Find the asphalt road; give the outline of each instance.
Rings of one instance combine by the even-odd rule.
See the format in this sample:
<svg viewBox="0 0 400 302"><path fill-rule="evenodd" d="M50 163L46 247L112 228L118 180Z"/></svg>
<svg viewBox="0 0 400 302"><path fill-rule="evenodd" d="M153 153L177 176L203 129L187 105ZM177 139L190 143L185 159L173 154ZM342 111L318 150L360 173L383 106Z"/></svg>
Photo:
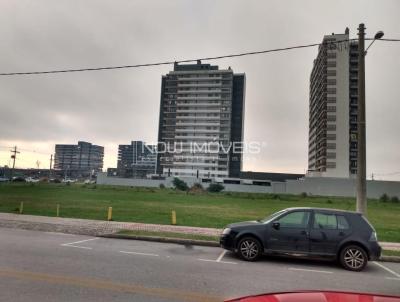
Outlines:
<svg viewBox="0 0 400 302"><path fill-rule="evenodd" d="M332 263L266 257L257 263L243 262L230 253L218 248L190 246L129 240L111 239L56 233L51 233L0 228L0 301L66 301L150 301L220 301L229 298L252 294L303 289L325 289L373 292L400 295L400 263L371 262L364 272L359 273L346 271Z"/></svg>

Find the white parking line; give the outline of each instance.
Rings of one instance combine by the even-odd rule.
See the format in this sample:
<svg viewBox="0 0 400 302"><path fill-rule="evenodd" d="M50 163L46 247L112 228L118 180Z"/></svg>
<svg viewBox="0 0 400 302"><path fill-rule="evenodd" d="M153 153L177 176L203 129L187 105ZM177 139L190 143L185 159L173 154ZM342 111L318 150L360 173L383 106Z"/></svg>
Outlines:
<svg viewBox="0 0 400 302"><path fill-rule="evenodd" d="M63 245L73 245L89 241L91 241L99 239L100 238L90 238L92 239L88 239L74 242L62 244Z"/></svg>
<svg viewBox="0 0 400 302"><path fill-rule="evenodd" d="M90 250L92 249L91 247L79 246L71 245L67 244L63 244L62 246L67 247L78 248L82 249L86 249Z"/></svg>
<svg viewBox="0 0 400 302"><path fill-rule="evenodd" d="M78 241L62 244L60 245L66 247L71 247L83 249L92 249L91 247L79 246L75 245L80 243L96 240L100 238L92 238L90 239L89 239Z"/></svg>
<svg viewBox="0 0 400 302"><path fill-rule="evenodd" d="M326 273L330 274L334 272L329 271L317 270L309 269L293 268L289 267L291 268L288 268L288 270L299 271L313 272L316 273Z"/></svg>
<svg viewBox="0 0 400 302"><path fill-rule="evenodd" d="M67 236L73 237L77 235L65 233L56 232L48 231L49 232L44 232L51 235Z"/></svg>
<svg viewBox="0 0 400 302"><path fill-rule="evenodd" d="M216 261L217 262L221 262L222 258L224 257L227 252L227 250L223 250L223 251L219 256Z"/></svg>
<svg viewBox="0 0 400 302"><path fill-rule="evenodd" d="M125 251L119 251L120 253L129 254L141 255L148 256L159 257L159 255L158 254L144 253L139 252Z"/></svg>
<svg viewBox="0 0 400 302"><path fill-rule="evenodd" d="M383 265L378 262L372 262L388 272L395 276L396 278L400 278L400 274L397 273L387 267Z"/></svg>
<svg viewBox="0 0 400 302"><path fill-rule="evenodd" d="M237 264L236 262L224 261L219 261L215 260L207 259L198 258L197 260L199 261L210 262L218 263L229 264Z"/></svg>

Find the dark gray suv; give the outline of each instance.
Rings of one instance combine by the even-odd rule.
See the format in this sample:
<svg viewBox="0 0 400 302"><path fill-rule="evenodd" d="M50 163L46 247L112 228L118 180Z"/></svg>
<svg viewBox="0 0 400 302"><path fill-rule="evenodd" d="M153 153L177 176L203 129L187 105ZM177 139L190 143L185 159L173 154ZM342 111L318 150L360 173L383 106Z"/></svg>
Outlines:
<svg viewBox="0 0 400 302"><path fill-rule="evenodd" d="M284 210L277 212L262 220L234 223L227 226L222 233L220 243L222 247L235 252L243 259L249 261L255 261L263 254L281 254L317 258L327 258L339 261L344 268L353 271L362 271L367 264L368 260L375 260L379 258L381 253L381 248L378 243L375 230L365 217L359 213L339 210L316 208L289 208Z"/></svg>

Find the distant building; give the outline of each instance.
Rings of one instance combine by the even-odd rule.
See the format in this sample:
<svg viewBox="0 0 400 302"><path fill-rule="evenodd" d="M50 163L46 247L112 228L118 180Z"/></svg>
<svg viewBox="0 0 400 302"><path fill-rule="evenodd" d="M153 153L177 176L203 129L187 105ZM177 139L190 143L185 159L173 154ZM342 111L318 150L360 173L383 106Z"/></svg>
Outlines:
<svg viewBox="0 0 400 302"><path fill-rule="evenodd" d="M319 48L318 54L314 62L310 78L309 126L308 175L345 178L354 177L357 173L357 119L358 111L357 107L358 91L358 41L349 41L349 32L348 27L344 34L334 34L324 36L322 44Z"/></svg>
<svg viewBox="0 0 400 302"><path fill-rule="evenodd" d="M77 145L67 144L56 144L55 149L54 169L64 171L64 176L73 178L80 177L87 177L92 175L93 173L102 171L103 166L104 148L105 147L94 145L88 142L79 141Z"/></svg>
<svg viewBox="0 0 400 302"><path fill-rule="evenodd" d="M121 177L138 178L145 178L151 174L155 174L157 156L156 153L156 145L148 145L142 141L133 141L128 145L119 145L118 154L117 175Z"/></svg>
<svg viewBox="0 0 400 302"><path fill-rule="evenodd" d="M195 64L175 64L173 71L162 77L158 139L159 143L158 148L157 173L171 176L220 177L239 177L242 166L242 153L245 97L245 74L235 74L230 68L221 70L216 66L199 62Z"/></svg>

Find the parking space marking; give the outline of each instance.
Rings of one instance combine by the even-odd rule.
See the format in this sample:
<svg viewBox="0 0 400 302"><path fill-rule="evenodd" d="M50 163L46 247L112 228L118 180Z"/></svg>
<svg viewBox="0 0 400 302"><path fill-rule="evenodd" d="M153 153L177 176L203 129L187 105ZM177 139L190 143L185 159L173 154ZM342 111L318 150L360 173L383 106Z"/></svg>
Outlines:
<svg viewBox="0 0 400 302"><path fill-rule="evenodd" d="M297 271L304 271L309 272L320 273L324 273L331 274L334 272L328 271L318 270L310 269L294 268L290 267L289 269L288 267L288 270Z"/></svg>
<svg viewBox="0 0 400 302"><path fill-rule="evenodd" d="M223 250L222 252L217 259L216 262L221 262L222 258L224 257L227 252L227 250Z"/></svg>
<svg viewBox="0 0 400 302"><path fill-rule="evenodd" d="M197 260L199 261L210 262L216 263L231 264L237 264L236 262L226 261L219 261L215 260L207 259L198 258Z"/></svg>
<svg viewBox="0 0 400 302"><path fill-rule="evenodd" d="M44 233L52 235L64 236L68 236L73 237L77 235L66 233L64 233L56 232L49 231Z"/></svg>
<svg viewBox="0 0 400 302"><path fill-rule="evenodd" d="M69 247L83 249L91 250L93 248L89 247L82 246L68 245L61 245L65 247Z"/></svg>
<svg viewBox="0 0 400 302"><path fill-rule="evenodd" d="M400 278L400 274L397 273L387 267L383 265L378 262L372 262L388 272L395 276L396 278Z"/></svg>
<svg viewBox="0 0 400 302"><path fill-rule="evenodd" d="M146 253L137 252L127 251L119 251L120 253L129 254L139 255L148 256L159 257L159 255L158 254Z"/></svg>
<svg viewBox="0 0 400 302"><path fill-rule="evenodd" d="M61 246L68 247L78 248L83 249L87 249L89 250L93 249L91 247L79 246L75 245L80 243L96 240L100 238L92 238L90 239L89 239L78 241L62 244L61 245Z"/></svg>

